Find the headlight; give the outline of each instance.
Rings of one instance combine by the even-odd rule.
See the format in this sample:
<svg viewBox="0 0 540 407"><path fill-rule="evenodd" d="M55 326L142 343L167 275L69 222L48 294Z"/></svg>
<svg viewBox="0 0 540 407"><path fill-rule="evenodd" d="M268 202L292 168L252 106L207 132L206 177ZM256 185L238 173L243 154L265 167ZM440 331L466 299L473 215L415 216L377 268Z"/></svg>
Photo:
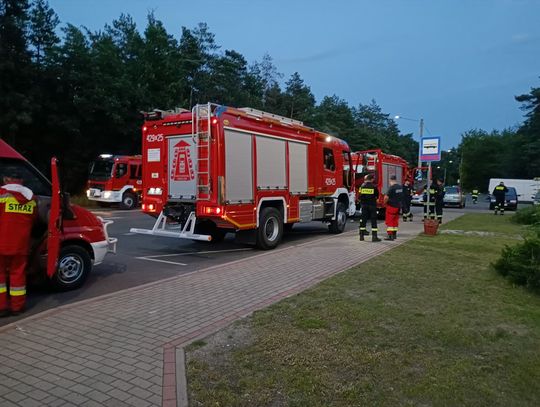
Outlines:
<svg viewBox="0 0 540 407"><path fill-rule="evenodd" d="M103 198L107 199L111 197L112 192L110 191L105 191L103 194Z"/></svg>
<svg viewBox="0 0 540 407"><path fill-rule="evenodd" d="M162 195L162 188L159 187L155 188L153 187L148 189L148 195Z"/></svg>

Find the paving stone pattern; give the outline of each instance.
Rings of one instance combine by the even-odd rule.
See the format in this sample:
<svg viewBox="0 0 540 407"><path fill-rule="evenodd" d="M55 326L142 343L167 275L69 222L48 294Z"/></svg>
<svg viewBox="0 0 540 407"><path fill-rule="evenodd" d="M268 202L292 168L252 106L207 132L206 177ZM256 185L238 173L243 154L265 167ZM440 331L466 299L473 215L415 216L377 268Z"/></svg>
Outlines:
<svg viewBox="0 0 540 407"><path fill-rule="evenodd" d="M0 403L1 407L18 406L177 406L177 381L175 363L175 349L193 339L210 333L252 312L313 285L320 281L394 247L417 234L422 226L416 223L402 225L399 242L359 243L356 232L326 237L310 242L259 254L253 257L134 288L64 307L32 317L0 329Z"/></svg>

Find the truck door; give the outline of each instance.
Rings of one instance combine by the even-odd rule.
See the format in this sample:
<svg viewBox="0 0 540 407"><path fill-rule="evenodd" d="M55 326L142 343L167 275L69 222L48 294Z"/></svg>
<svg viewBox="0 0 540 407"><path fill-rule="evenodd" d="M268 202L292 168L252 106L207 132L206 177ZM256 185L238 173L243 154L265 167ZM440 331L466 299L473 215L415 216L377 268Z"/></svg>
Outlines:
<svg viewBox="0 0 540 407"><path fill-rule="evenodd" d="M191 135L182 135L168 138L168 190L171 199L183 199L194 200L196 197L196 177L197 149Z"/></svg>
<svg viewBox="0 0 540 407"><path fill-rule="evenodd" d="M51 158L51 175L52 191L49 214L48 227L47 250L47 275L49 278L53 276L57 269L61 240L62 217L61 216L61 192L56 158Z"/></svg>

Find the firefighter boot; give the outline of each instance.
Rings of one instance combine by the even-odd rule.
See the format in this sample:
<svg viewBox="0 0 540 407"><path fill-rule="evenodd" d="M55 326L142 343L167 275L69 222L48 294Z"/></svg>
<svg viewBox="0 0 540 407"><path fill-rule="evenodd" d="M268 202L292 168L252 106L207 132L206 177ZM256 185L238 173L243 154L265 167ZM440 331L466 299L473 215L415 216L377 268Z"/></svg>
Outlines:
<svg viewBox="0 0 540 407"><path fill-rule="evenodd" d="M388 234L386 238L383 239L386 241L393 241L394 239L393 232L388 232Z"/></svg>
<svg viewBox="0 0 540 407"><path fill-rule="evenodd" d="M365 236L363 232L361 230L360 232L359 239L360 241L364 241L365 240L364 236Z"/></svg>
<svg viewBox="0 0 540 407"><path fill-rule="evenodd" d="M372 242L380 242L381 240L377 235L377 231L372 231Z"/></svg>
<svg viewBox="0 0 540 407"><path fill-rule="evenodd" d="M393 234L393 240L396 240L397 238L397 231L394 231Z"/></svg>
<svg viewBox="0 0 540 407"><path fill-rule="evenodd" d="M498 206L495 206L494 211L494 215L497 215L498 214L498 210L499 210Z"/></svg>

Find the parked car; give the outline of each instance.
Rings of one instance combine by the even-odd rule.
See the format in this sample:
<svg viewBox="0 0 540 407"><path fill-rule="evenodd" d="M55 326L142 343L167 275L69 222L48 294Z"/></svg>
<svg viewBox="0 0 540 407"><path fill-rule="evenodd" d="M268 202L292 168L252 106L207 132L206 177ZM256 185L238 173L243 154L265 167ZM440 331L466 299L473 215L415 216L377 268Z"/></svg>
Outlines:
<svg viewBox="0 0 540 407"><path fill-rule="evenodd" d="M460 208L465 207L465 200L466 198L459 186L449 186L445 188L445 195L443 201L444 206L456 206Z"/></svg>
<svg viewBox="0 0 540 407"><path fill-rule="evenodd" d="M423 194L419 193L415 193L412 198L411 203L411 205L416 206L423 206Z"/></svg>
<svg viewBox="0 0 540 407"><path fill-rule="evenodd" d="M516 189L513 187L507 187L508 191L505 196L505 209L510 210L517 210L518 204L518 196ZM490 210L493 210L495 206L496 201L494 196L490 194L490 207L489 205Z"/></svg>

